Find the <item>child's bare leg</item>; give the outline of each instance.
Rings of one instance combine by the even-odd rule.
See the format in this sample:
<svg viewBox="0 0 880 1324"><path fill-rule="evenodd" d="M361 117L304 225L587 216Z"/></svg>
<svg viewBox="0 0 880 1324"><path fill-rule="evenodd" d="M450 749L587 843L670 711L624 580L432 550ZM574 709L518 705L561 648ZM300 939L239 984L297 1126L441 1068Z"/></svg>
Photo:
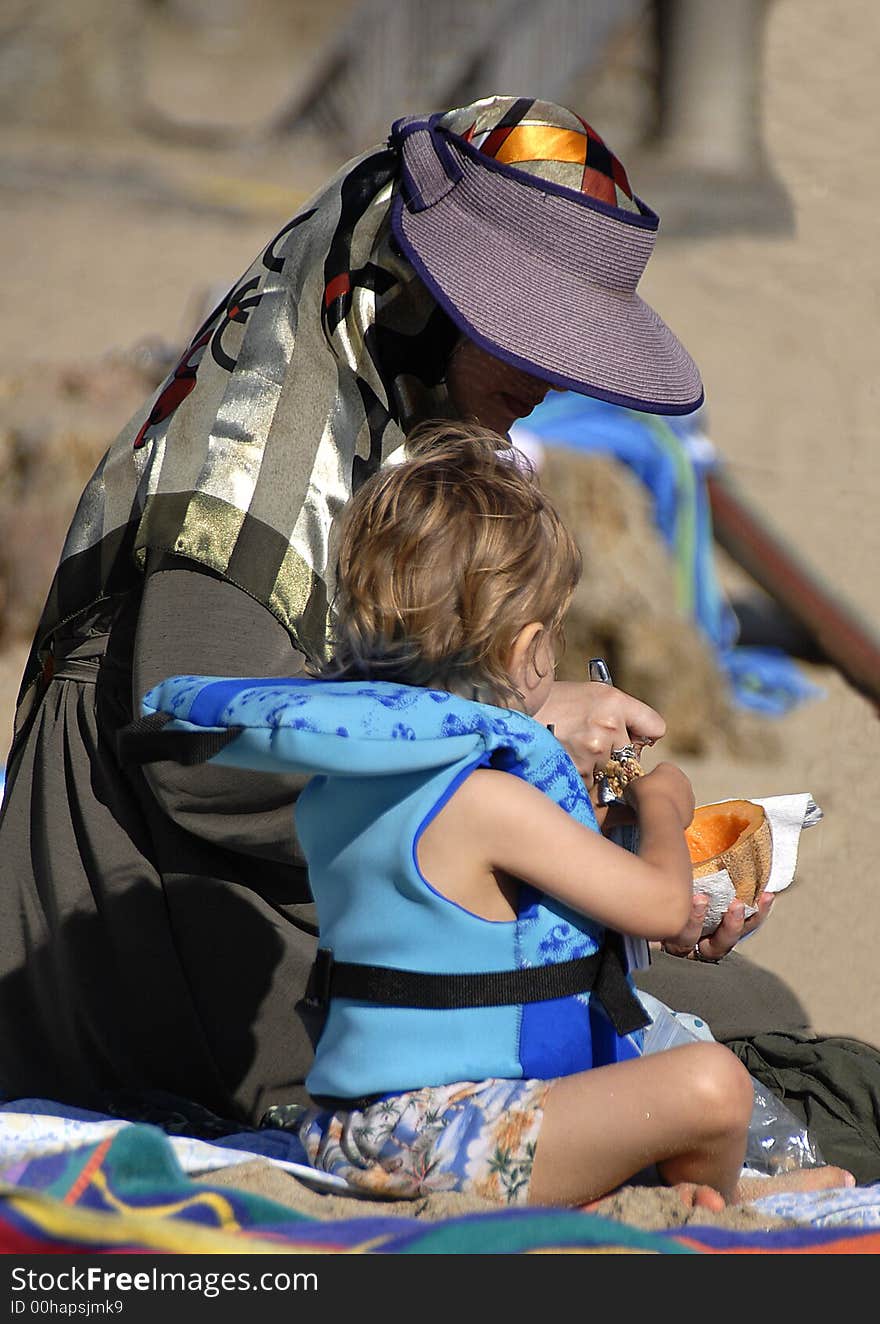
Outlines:
<svg viewBox="0 0 880 1324"><path fill-rule="evenodd" d="M653 1163L670 1185L683 1182L714 1187L726 1199L733 1199L742 1165L753 1102L752 1082L743 1064L722 1044L703 1042L680 1047L619 1064L595 1069L556 1081L548 1095L531 1178L529 1200L531 1204L580 1205L614 1189Z"/></svg>
<svg viewBox="0 0 880 1324"><path fill-rule="evenodd" d="M844 1169L831 1165L825 1165L815 1168L798 1169L768 1177L746 1178L739 1181L734 1197L734 1203L748 1203L764 1196L781 1192L799 1192L825 1190L845 1187L850 1188L857 1185L853 1174Z"/></svg>

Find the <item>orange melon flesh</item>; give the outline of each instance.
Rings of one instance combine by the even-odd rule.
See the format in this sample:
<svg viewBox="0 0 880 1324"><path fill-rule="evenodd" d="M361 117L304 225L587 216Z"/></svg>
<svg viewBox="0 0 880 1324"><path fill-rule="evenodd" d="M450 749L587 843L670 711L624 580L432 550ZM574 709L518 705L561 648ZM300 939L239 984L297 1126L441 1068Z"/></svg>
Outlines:
<svg viewBox="0 0 880 1324"><path fill-rule="evenodd" d="M738 898L748 905L753 905L768 881L772 859L772 838L770 826L762 807L749 801L737 800L697 807L692 823L685 832L695 880L724 869L728 872Z"/></svg>

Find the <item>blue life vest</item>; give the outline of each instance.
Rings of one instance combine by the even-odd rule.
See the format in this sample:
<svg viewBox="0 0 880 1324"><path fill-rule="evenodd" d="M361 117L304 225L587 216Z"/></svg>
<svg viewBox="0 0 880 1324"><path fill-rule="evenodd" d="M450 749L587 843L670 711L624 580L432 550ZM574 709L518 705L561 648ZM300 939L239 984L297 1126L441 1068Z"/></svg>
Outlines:
<svg viewBox="0 0 880 1324"><path fill-rule="evenodd" d="M534 784L590 830L598 830L591 803L568 753L547 729L522 713L394 683L175 677L152 689L142 704L148 724L161 725L151 757L175 758L174 742L202 741L200 756L228 766L314 774L296 804L296 822L317 907L329 1006L307 1086L314 1096L350 1099L454 1081L526 1077L551 1078L639 1055L642 1026L648 1020L619 965L621 941L598 924L522 884L515 920L485 920L437 892L420 872L417 852L420 835L467 775L480 765L505 770ZM575 992L541 991L540 980L592 963L598 974ZM607 987L620 1034L599 999ZM349 982L367 968L377 988ZM538 990L517 991L528 980L538 981ZM403 1000L395 995L395 979L404 981Z"/></svg>

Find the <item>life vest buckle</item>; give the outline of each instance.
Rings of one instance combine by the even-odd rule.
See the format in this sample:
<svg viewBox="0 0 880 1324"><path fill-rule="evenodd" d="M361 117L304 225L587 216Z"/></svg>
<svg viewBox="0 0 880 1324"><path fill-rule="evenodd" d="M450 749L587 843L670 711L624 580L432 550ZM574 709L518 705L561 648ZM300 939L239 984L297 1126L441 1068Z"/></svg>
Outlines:
<svg viewBox="0 0 880 1324"><path fill-rule="evenodd" d="M331 985L334 960L332 950L327 948L318 948L309 978L303 1001L309 1009L317 1011L325 1011L330 1001Z"/></svg>

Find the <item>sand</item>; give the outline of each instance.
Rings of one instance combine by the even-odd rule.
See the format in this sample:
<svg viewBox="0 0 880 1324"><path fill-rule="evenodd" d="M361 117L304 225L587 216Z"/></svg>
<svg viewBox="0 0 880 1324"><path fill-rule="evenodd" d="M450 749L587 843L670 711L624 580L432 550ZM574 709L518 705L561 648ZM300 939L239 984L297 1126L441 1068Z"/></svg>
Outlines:
<svg viewBox="0 0 880 1324"><path fill-rule="evenodd" d="M709 433L741 488L791 545L875 630L880 619L880 520L880 465L875 456L878 395L876 356L880 269L872 246L880 183L873 165L879 106L872 60L880 39L880 11L871 0L852 0L843 13L819 0L776 0L769 10L762 84L764 130L768 159L792 198L797 225L794 235L729 234L687 242L661 239L641 287L698 358L706 383ZM6 131L0 153L0 240L5 256L0 358L6 368L95 357L152 335L177 343L188 328L194 294L234 277L338 161L313 142L207 152L119 135L109 140L20 128ZM804 667L826 695L767 727L767 750L736 760L720 748L684 762L700 801L809 791L826 813L823 824L803 836L796 883L778 900L771 920L744 948L749 958L786 981L806 1008L814 1032L851 1035L880 1046L880 928L875 855L880 784L876 751L880 727L876 710L829 667ZM0 728L5 746L23 653L19 648L0 661ZM283 89L290 62L286 54L266 51L262 77ZM718 554L724 582L732 586L742 577Z"/></svg>
<svg viewBox="0 0 880 1324"><path fill-rule="evenodd" d="M452 1192L435 1194L410 1200L374 1201L327 1194L309 1188L295 1176L261 1159L202 1174L197 1180L208 1186L226 1186L260 1195L308 1216L326 1221L370 1217L399 1217L431 1221L490 1213L498 1208L494 1203L472 1196ZM718 1213L688 1205L674 1189L627 1186L591 1206L590 1213L652 1231L690 1225L715 1226L751 1232L795 1225L795 1221L765 1214L747 1205L729 1206Z"/></svg>

